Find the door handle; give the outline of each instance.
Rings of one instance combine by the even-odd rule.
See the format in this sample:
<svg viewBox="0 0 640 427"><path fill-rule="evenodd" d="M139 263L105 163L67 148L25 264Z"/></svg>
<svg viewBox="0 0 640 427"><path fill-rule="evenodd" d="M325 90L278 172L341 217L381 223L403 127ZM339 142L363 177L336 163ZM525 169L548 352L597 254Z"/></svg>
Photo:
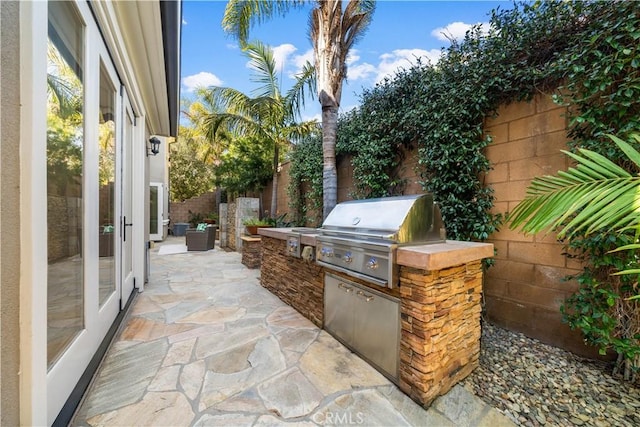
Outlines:
<svg viewBox="0 0 640 427"><path fill-rule="evenodd" d="M372 295L368 295L366 294L362 291L357 291L356 293L358 296L363 298L366 302L371 302L369 301L373 300L373 296Z"/></svg>
<svg viewBox="0 0 640 427"><path fill-rule="evenodd" d="M131 226L134 224L132 223L127 223L126 220L126 216L124 216L123 219L123 241L126 241L126 227Z"/></svg>
<svg viewBox="0 0 640 427"><path fill-rule="evenodd" d="M353 288L345 285L346 284L340 283L338 285L339 288L344 290L347 294L348 293L352 292Z"/></svg>

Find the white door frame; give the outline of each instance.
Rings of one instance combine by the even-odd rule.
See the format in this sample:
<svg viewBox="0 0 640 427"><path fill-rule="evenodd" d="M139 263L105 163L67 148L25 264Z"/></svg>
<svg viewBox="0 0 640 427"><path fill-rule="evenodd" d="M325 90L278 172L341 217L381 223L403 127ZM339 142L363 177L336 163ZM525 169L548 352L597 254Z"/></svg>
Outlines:
<svg viewBox="0 0 640 427"><path fill-rule="evenodd" d="M20 135L20 332L20 420L23 425L49 425L54 421L104 337L112 322L103 322L99 318L112 317L113 304L105 303L100 311L89 309L90 305L99 306L98 288L85 294L85 310L94 313L85 317L85 329L80 332L61 360L47 372L47 278L48 274L47 247L47 222L42 220L42 213L47 211L47 95L48 5L42 2L23 2L20 6ZM71 3L76 8L85 30L84 51L85 89L85 183L83 223L84 261L85 284L98 278L98 245L97 232L99 225L97 195L88 195L98 183L97 161L98 151L96 147L99 93L99 47L105 45L87 2L79 0ZM112 53L115 65L105 56L105 64L118 67L125 82L136 96L129 101L138 114L132 136L133 186L133 222L141 225L132 232L133 248L133 272L137 287L142 291L145 265L145 214L149 200L145 197L147 169L145 142L147 137L144 110L130 64L119 46L124 42L122 36L102 27L112 43L120 43ZM64 365L76 364L76 375L65 374ZM115 109L121 109L121 103L118 96ZM119 299L119 291L108 299Z"/></svg>
<svg viewBox="0 0 640 427"><path fill-rule="evenodd" d="M118 247L117 257L120 265L120 308L123 309L133 290L135 279L133 252L134 252L134 233L142 224L135 220L135 213L134 176L135 164L133 160L133 148L136 144L136 119L126 92L123 87L121 91L122 111L122 135L119 153L120 157L120 178L117 195L119 202L119 210L121 230Z"/></svg>
<svg viewBox="0 0 640 427"><path fill-rule="evenodd" d="M120 88L120 83L106 47L85 3L80 1L77 5L85 21L85 46L92 46L85 51L85 77L84 81L85 93L84 125L85 131L84 149L83 206L84 225L83 229L84 291L84 328L47 373L47 423L51 424L55 419L100 345L120 310L120 284L116 274L116 289L100 307L99 296L98 232L99 228L98 199L98 156L98 127L101 63L103 64L114 88ZM116 147L122 144L121 130L124 124L121 119L123 104L116 91L115 95L116 139Z"/></svg>

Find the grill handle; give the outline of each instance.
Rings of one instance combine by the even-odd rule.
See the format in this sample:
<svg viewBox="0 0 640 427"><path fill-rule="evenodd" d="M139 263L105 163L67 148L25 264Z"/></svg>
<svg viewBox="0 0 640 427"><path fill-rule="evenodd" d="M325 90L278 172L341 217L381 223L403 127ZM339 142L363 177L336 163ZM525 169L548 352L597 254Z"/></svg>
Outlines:
<svg viewBox="0 0 640 427"><path fill-rule="evenodd" d="M344 239L345 237L358 238L368 238L381 239L387 241L396 241L397 233L386 234L378 233L371 233L351 231L343 230L338 231L338 230L321 229L321 235L336 237Z"/></svg>
<svg viewBox="0 0 640 427"><path fill-rule="evenodd" d="M378 278L343 268L342 267L327 263L317 259L316 262L318 264L326 267L335 271L338 271L346 274L375 284L381 286L386 287L388 283L387 280L383 280Z"/></svg>

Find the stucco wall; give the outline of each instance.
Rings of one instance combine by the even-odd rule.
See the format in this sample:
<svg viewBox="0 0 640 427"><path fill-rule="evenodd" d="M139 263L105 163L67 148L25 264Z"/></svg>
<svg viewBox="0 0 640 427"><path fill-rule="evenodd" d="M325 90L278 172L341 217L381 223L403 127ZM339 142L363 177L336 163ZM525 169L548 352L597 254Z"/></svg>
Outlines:
<svg viewBox="0 0 640 427"><path fill-rule="evenodd" d="M563 247L556 239L554 234L526 235L503 226L500 231L493 234L490 240L497 249L495 266L488 270L484 287L487 316L493 323L583 355L593 356L597 353L592 348L584 346L580 333L562 323L559 308L562 303L576 288L576 282L563 282L563 277L577 272L582 267L576 261L568 259L563 255ZM494 168L486 177L486 183L494 188L496 201L494 212L505 213L512 210L522 200L533 177L556 173L560 170L566 170L569 165L567 157L559 151L566 148L566 109L553 103L550 96L537 95L530 103L514 103L500 108L497 117L486 120L485 131L494 138L486 153Z"/></svg>
<svg viewBox="0 0 640 427"><path fill-rule="evenodd" d="M19 394L19 313L20 217L20 186L19 147L20 135L19 126L20 122L19 33L19 14L20 2L0 2L0 93L0 284L0 362L0 426L19 425L19 413L20 409Z"/></svg>

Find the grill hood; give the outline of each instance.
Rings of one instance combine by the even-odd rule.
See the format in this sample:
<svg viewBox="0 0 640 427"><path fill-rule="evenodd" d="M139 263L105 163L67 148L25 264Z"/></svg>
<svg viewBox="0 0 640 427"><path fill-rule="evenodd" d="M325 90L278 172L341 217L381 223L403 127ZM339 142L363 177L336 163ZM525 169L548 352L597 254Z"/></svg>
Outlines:
<svg viewBox="0 0 640 427"><path fill-rule="evenodd" d="M356 238L390 241L400 245L439 241L445 241L445 231L438 206L434 204L432 194L401 196L349 201L338 204L327 217L323 223L320 233L328 236L332 235L344 237L351 234Z"/></svg>

